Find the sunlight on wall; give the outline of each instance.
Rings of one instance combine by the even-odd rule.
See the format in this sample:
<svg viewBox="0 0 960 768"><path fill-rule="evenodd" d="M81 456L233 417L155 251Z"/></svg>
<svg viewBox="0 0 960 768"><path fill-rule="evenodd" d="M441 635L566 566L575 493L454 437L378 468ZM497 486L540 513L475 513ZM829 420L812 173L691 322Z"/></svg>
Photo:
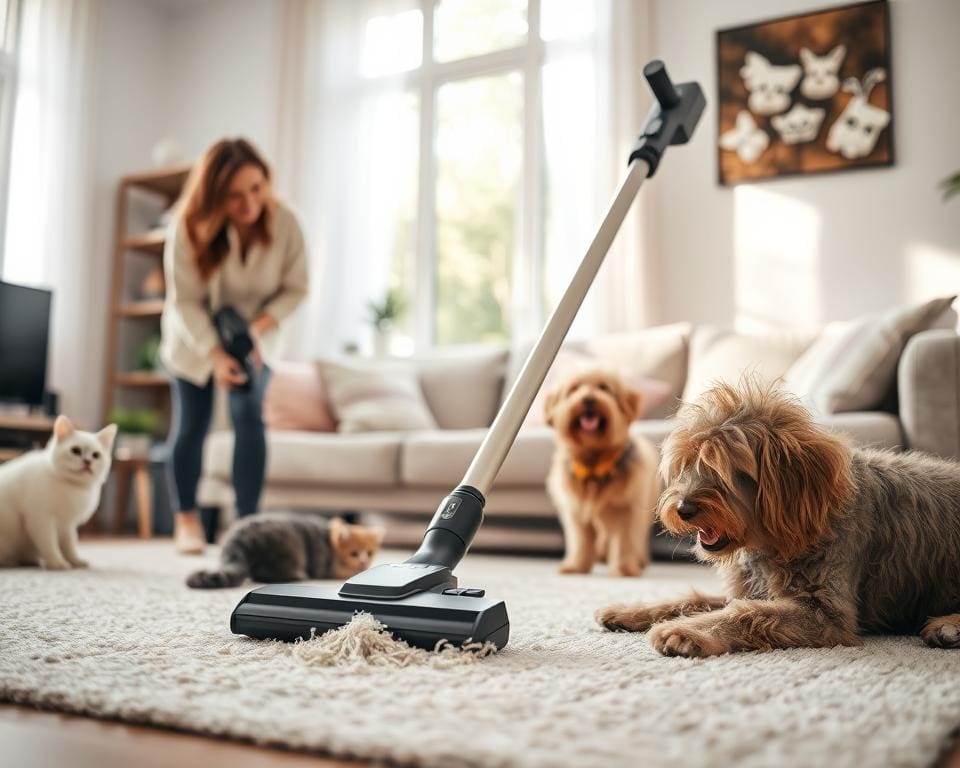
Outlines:
<svg viewBox="0 0 960 768"><path fill-rule="evenodd" d="M907 245L903 261L903 302L908 303L918 302L953 293L960 293L960 253L927 243L912 243Z"/></svg>
<svg viewBox="0 0 960 768"><path fill-rule="evenodd" d="M813 206L757 186L741 185L734 189L734 256L735 326L740 331L755 331L785 328L806 328L818 325L822 318L822 302L819 288L821 223L819 214Z"/></svg>

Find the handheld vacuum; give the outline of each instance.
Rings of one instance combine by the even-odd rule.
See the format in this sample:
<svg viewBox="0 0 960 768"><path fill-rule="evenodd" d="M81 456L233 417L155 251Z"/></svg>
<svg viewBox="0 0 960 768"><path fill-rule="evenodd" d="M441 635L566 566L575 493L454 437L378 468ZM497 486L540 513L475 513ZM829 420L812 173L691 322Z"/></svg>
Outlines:
<svg viewBox="0 0 960 768"><path fill-rule="evenodd" d="M535 345L460 484L441 501L417 552L405 562L376 566L347 580L338 590L298 584L264 586L250 591L233 610L230 625L233 633L290 641L335 629L350 622L356 612L369 612L394 635L412 645L433 650L441 639L457 645L469 640L505 647L509 636L509 622L505 602L486 597L483 589L461 588L453 571L466 552L482 522L485 498L596 274L644 179L653 176L667 147L688 142L706 104L701 88L696 81L673 85L661 60L647 63L643 72L656 99L630 157L627 173L577 271Z"/></svg>
<svg viewBox="0 0 960 768"><path fill-rule="evenodd" d="M255 377L255 368L251 355L255 347L247 322L232 306L225 306L215 312L212 319L222 348L241 365L246 378L244 384L238 385L238 389L246 391L250 389Z"/></svg>

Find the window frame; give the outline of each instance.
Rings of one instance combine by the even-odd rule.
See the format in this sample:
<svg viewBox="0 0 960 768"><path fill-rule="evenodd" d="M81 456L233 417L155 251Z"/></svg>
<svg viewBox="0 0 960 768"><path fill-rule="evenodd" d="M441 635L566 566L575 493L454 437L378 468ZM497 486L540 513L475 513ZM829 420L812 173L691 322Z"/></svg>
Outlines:
<svg viewBox="0 0 960 768"><path fill-rule="evenodd" d="M436 0L421 0L411 4L422 12L422 48L420 66L405 72L358 78L357 87L368 93L384 88L408 90L417 96L419 112L418 174L415 249L412 260L412 274L407 276L412 291L410 305L413 309L411 332L414 352L435 349L437 296L436 205L437 160L435 150L437 133L436 104L438 90L444 84L486 76L501 75L516 71L523 77L521 186L516 214L519 234L512 259L510 318L511 322L509 343L535 337L541 332L546 313L544 283L545 256L543 249L544 206L543 201L545 151L542 142L542 77L548 45L554 51L588 48L591 42L562 40L546 42L541 37L541 0L527 0L527 35L524 43L513 47L450 61L438 61L434 58L433 43Z"/></svg>

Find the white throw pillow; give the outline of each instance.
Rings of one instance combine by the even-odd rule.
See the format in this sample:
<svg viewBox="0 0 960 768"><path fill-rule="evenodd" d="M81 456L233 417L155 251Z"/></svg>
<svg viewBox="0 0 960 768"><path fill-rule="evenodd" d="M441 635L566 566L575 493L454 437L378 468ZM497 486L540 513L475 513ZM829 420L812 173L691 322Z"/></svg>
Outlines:
<svg viewBox="0 0 960 768"><path fill-rule="evenodd" d="M877 409L892 386L900 356L909 338L914 334L932 327L957 297L951 296L933 300L918 306L896 308L881 314L866 316L854 320L829 323L810 347L788 370L785 377L786 388L806 401L809 406L823 414Z"/></svg>
<svg viewBox="0 0 960 768"><path fill-rule="evenodd" d="M751 376L766 384L780 379L811 344L813 337L812 333L777 331L755 333L742 333L712 325L696 327L691 337L687 379L683 391L683 400L687 402L695 401L715 383L737 384L744 375Z"/></svg>
<svg viewBox="0 0 960 768"><path fill-rule="evenodd" d="M344 433L379 431L406 431L435 429L437 425L425 402L415 371L391 365L387 370L377 370L369 366L353 365L321 360L318 364L333 414L337 422L337 431Z"/></svg>

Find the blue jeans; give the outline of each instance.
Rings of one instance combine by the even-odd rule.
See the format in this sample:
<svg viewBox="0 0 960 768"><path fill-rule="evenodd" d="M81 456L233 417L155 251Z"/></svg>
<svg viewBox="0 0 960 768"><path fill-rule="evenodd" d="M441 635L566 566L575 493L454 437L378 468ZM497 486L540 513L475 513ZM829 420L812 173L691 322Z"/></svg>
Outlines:
<svg viewBox="0 0 960 768"><path fill-rule="evenodd" d="M211 422L214 398L214 386L212 376L205 386L199 387L184 379L175 376L172 383L173 403L172 429L170 439L173 445L170 462L174 498L180 511L196 510L196 494L202 467L203 446ZM233 388L229 393L229 409L235 433L232 474L238 516L252 515L257 511L264 481L266 461L266 443L262 409L263 399L271 370L265 365L248 392Z"/></svg>

